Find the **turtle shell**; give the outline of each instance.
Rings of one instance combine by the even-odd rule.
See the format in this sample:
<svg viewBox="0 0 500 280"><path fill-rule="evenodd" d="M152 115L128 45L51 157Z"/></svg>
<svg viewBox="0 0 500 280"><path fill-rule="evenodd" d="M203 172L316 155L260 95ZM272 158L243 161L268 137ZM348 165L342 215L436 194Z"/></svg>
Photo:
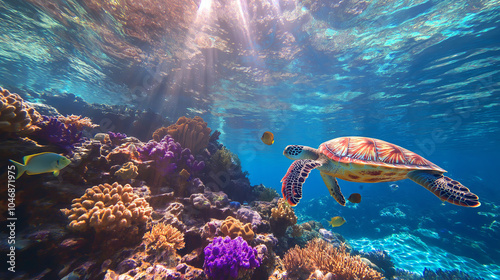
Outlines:
<svg viewBox="0 0 500 280"><path fill-rule="evenodd" d="M392 168L413 170L417 169L426 170L433 170L445 173L445 170L436 165L415 153L403 148L385 141L372 138L362 137L341 137L322 143L319 148L319 151L331 159L341 163L366 165L376 167L376 166Z"/></svg>

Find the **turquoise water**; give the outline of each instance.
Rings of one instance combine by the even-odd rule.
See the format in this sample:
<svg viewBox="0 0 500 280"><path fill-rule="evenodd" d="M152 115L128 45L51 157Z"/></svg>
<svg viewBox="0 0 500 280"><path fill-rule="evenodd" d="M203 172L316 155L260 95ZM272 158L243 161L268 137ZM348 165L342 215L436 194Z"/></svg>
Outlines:
<svg viewBox="0 0 500 280"><path fill-rule="evenodd" d="M500 3L496 1L300 1L244 0L148 1L27 1L1 0L0 8L0 86L21 94L30 102L44 101L44 97L70 93L89 103L128 106L133 109L154 112L174 123L181 116L202 116L211 128L221 132L220 141L239 157L252 185L263 184L281 193L281 180L292 161L283 156L284 147L291 144L305 145L316 148L325 141L342 136L365 136L381 139L414 151L448 171L448 176L459 181L480 197L482 207L469 209L441 203L434 195L409 180L397 182L399 188L393 192L387 183L369 184L338 181L345 196L358 191L363 197L361 205L341 207L331 198L318 172L313 171L304 186L302 202L295 208L300 222L316 219L326 226L331 217L341 215L347 220L346 224L333 230L345 236L354 247L383 249L389 252L397 266L420 274L424 268L458 269L488 279L500 279L500 196L498 178L500 151ZM259 139L265 130L275 134L275 145L265 146ZM157 127L145 122L139 125L153 132ZM93 118L94 123L100 124L107 121L102 116ZM65 114L74 113L69 104ZM73 111L77 114L85 115L85 111Z"/></svg>

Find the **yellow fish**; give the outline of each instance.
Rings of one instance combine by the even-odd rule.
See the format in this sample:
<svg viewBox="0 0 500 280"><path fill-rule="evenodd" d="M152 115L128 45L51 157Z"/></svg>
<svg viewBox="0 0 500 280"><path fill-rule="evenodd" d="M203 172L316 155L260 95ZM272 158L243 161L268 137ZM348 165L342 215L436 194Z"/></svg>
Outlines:
<svg viewBox="0 0 500 280"><path fill-rule="evenodd" d="M335 217L333 217L329 223L332 227L338 227L344 224L346 221L343 217L337 216Z"/></svg>
<svg viewBox="0 0 500 280"><path fill-rule="evenodd" d="M265 132L264 132L261 138L262 142L268 145L272 145L274 142L274 137L273 133L272 133L268 131L267 131Z"/></svg>
<svg viewBox="0 0 500 280"><path fill-rule="evenodd" d="M31 175L51 172L58 177L59 171L71 163L71 160L61 155L55 153L47 152L36 154L23 157L24 164L19 163L13 160L9 160L16 166L17 172L16 180L24 173Z"/></svg>

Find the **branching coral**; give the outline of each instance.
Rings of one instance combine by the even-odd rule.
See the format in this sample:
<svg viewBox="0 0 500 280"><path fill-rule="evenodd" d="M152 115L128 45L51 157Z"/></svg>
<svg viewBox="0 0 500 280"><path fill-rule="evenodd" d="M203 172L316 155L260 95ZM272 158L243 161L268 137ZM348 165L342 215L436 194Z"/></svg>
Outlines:
<svg viewBox="0 0 500 280"><path fill-rule="evenodd" d="M143 237L144 243L147 249L152 251L163 250L169 251L178 250L184 248L185 244L184 239L184 235L176 228L169 224L166 225L162 223L158 223L152 227L151 231L145 233Z"/></svg>
<svg viewBox="0 0 500 280"><path fill-rule="evenodd" d="M37 124L41 129L34 133L35 138L67 149L72 149L74 144L80 141L82 137L82 131L86 128L94 128L98 126L93 124L89 118L83 118L80 116L73 115L65 117L63 116L53 117L44 116Z"/></svg>
<svg viewBox="0 0 500 280"><path fill-rule="evenodd" d="M131 162L127 162L118 170L113 174L118 177L119 177L124 180L127 180L132 179L138 176L138 167L133 164L135 163Z"/></svg>
<svg viewBox="0 0 500 280"><path fill-rule="evenodd" d="M319 269L322 273L331 273L338 279L354 280L357 279L365 279L369 280L384 279L382 275L363 262L359 256L351 256L346 250L345 246L336 247L321 239L314 239L307 243L306 247L302 249L297 246L289 250L285 255L283 259L284 266L290 275L298 278L302 278Z"/></svg>
<svg viewBox="0 0 500 280"><path fill-rule="evenodd" d="M238 157L229 150L224 147L221 148L210 157L210 161L209 164L215 172L219 172L227 170L234 164L239 165L239 161Z"/></svg>
<svg viewBox="0 0 500 280"><path fill-rule="evenodd" d="M0 88L0 133L14 133L20 136L24 136L32 133L40 129L36 124L41 120L41 115L33 108L25 103L21 97L17 94L11 93L6 89Z"/></svg>
<svg viewBox="0 0 500 280"><path fill-rule="evenodd" d="M291 206L281 197L278 201L278 206L271 209L270 225L273 232L277 237L281 237L285 234L287 227L297 224L297 218Z"/></svg>
<svg viewBox="0 0 500 280"><path fill-rule="evenodd" d="M72 201L71 209L61 209L62 213L67 216L70 221L69 228L78 231L85 231L92 227L97 232L105 231L122 230L136 224L136 225L145 224L147 220L151 217L152 210L147 201L133 192L133 188L129 185L122 186L115 182L111 185L107 183L88 188L83 196Z"/></svg>
<svg viewBox="0 0 500 280"><path fill-rule="evenodd" d="M170 179L183 176L186 172L192 175L201 170L205 167L204 161L196 161L188 148L183 149L179 143L175 142L173 138L167 135L160 142L150 141L137 149L140 154L140 158L143 160L154 160L155 178L155 182L161 182L165 176L170 176ZM185 168L185 172L181 171Z"/></svg>
<svg viewBox="0 0 500 280"><path fill-rule="evenodd" d="M238 237L233 240L229 237L216 237L204 250L205 255L204 264L204 269L209 279L219 280L233 279L237 279L239 275L243 274L247 271L260 266L262 260L258 256L257 250L248 245L247 242L240 237Z"/></svg>
<svg viewBox="0 0 500 280"><path fill-rule="evenodd" d="M232 238L235 238L239 236L248 241L253 240L254 236L254 233L252 229L252 225L250 223L244 224L240 221L234 217L228 216L224 221L222 224L220 229L223 234Z"/></svg>
<svg viewBox="0 0 500 280"><path fill-rule="evenodd" d="M184 148L189 148L194 154L198 153L202 149L206 148L209 142L211 130L203 120L201 117L196 116L192 119L184 117L180 117L176 123L167 127L163 127L156 130L153 134L153 140L158 142L162 139L167 135L169 135L177 141Z"/></svg>
<svg viewBox="0 0 500 280"><path fill-rule="evenodd" d="M69 126L74 126L77 130L81 131L86 128L94 128L99 127L99 125L93 124L90 118L86 117L82 118L81 116L73 115L72 115L64 117L65 116L58 116L57 118L60 122L65 124Z"/></svg>

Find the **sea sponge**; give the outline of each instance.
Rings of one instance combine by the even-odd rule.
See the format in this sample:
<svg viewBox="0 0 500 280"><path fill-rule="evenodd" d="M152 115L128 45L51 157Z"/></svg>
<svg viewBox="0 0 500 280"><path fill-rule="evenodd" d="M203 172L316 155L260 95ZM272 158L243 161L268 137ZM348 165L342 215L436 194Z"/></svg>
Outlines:
<svg viewBox="0 0 500 280"><path fill-rule="evenodd" d="M106 183L88 188L83 196L79 198L73 199L71 209L61 209L62 213L67 216L70 222L68 227L73 230L80 231L85 231L92 227L97 232L105 231L122 230L136 224L144 224L151 218L152 209L146 200L133 192L133 188L128 184L122 186L116 182L111 185Z"/></svg>
<svg viewBox="0 0 500 280"><path fill-rule="evenodd" d="M302 279L312 273L316 270L320 270L324 274L330 273L334 275L339 279L344 279L348 280L361 279L373 280L384 279L383 275L371 268L361 260L360 256L352 256L347 252L344 243L339 247L335 247L329 243L321 239L317 238L308 242L305 248L301 248L297 245L286 253L283 259L283 264L289 275L297 279Z"/></svg>
<svg viewBox="0 0 500 280"><path fill-rule="evenodd" d="M133 164L135 163L131 162L126 162L128 163L123 164L123 166L118 170L114 173L114 175L123 179L123 180L127 180L132 179L138 176L138 167Z"/></svg>
<svg viewBox="0 0 500 280"><path fill-rule="evenodd" d="M41 129L35 124L42 119L41 115L32 107L26 104L22 98L17 94L11 93L6 89L0 88L0 133L4 132L9 133L15 133L20 136L25 136L35 131Z"/></svg>
<svg viewBox="0 0 500 280"><path fill-rule="evenodd" d="M278 201L278 206L271 209L270 225L273 232L277 237L281 237L285 234L287 227L295 225L297 222L297 218L292 207L281 197Z"/></svg>
<svg viewBox="0 0 500 280"><path fill-rule="evenodd" d="M153 251L162 250L171 251L175 250L179 250L185 247L184 237L183 233L176 228L169 224L159 223L152 227L151 231L145 233L143 237L144 243L147 249Z"/></svg>
<svg viewBox="0 0 500 280"><path fill-rule="evenodd" d="M247 241L251 241L254 237L254 233L252 229L252 225L250 223L244 224L240 221L232 216L228 216L223 222L220 229L223 234L232 238L233 239L239 236L240 236Z"/></svg>
<svg viewBox="0 0 500 280"><path fill-rule="evenodd" d="M171 136L175 141L180 143L183 148L189 148L193 154L194 154L207 147L210 137L211 130L204 121L201 117L197 116L192 119L184 117L180 117L176 123L167 127L163 127L156 130L153 134L153 140L158 142L162 140L167 134Z"/></svg>

